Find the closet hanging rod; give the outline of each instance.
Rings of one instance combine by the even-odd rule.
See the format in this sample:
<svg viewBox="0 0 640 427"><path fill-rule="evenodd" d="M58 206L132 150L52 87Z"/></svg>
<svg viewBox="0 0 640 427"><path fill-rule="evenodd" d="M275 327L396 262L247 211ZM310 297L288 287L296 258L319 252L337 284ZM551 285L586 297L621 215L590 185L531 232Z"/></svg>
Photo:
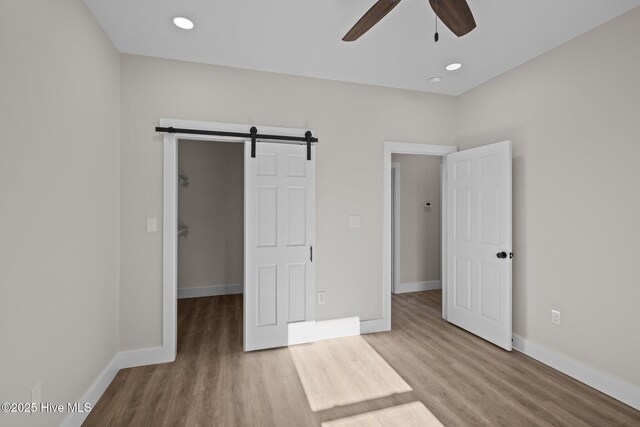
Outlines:
<svg viewBox="0 0 640 427"><path fill-rule="evenodd" d="M307 131L304 136L297 137L297 136L274 135L266 134L259 134L256 127L252 127L249 133L230 132L181 128L167 127L155 127L156 132L204 135L231 137L248 138L252 140L252 157L255 157L255 144L257 139L265 140L286 141L301 142L299 143L307 145L307 159L311 160L310 153L311 144L318 142L318 138L312 137L311 131ZM269 141L260 141L263 142L271 142Z"/></svg>

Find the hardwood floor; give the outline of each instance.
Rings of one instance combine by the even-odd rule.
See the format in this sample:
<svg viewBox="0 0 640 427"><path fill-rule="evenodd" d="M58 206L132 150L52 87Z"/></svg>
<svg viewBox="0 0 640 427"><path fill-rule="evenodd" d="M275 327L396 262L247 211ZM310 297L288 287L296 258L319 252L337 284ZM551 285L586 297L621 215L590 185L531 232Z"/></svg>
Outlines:
<svg viewBox="0 0 640 427"><path fill-rule="evenodd" d="M439 291L393 295L392 332L363 335L364 340L411 386L411 391L314 412L310 408L290 350L286 348L247 353L242 353L242 297L238 295L180 300L178 304L178 355L174 363L121 370L83 424L89 426L314 426L359 415L356 420L372 420L385 409L395 407L407 408L419 400L444 426L640 426L640 412L617 401L518 352L506 352L440 319L441 295ZM338 421L333 425L349 425Z"/></svg>

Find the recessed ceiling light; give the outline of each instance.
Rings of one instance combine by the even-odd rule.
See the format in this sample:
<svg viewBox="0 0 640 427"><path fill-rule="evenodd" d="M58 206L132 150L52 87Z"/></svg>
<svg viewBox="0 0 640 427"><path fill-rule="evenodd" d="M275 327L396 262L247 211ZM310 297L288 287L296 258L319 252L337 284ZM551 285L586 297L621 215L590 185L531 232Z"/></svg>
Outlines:
<svg viewBox="0 0 640 427"><path fill-rule="evenodd" d="M430 77L428 81L432 84L436 84L440 82L441 81L441 77L437 76L433 77Z"/></svg>
<svg viewBox="0 0 640 427"><path fill-rule="evenodd" d="M176 17L173 19L173 23L178 27L182 29L188 30L193 29L194 25L192 21L184 17Z"/></svg>
<svg viewBox="0 0 640 427"><path fill-rule="evenodd" d="M454 71L459 69L463 66L462 65L461 63L451 63L445 67L447 71Z"/></svg>

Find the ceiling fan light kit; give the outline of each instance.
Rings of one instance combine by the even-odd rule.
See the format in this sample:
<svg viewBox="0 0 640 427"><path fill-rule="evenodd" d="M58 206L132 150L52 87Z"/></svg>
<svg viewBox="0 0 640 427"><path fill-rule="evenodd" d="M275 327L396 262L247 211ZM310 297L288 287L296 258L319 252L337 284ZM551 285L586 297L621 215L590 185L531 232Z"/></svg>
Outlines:
<svg viewBox="0 0 640 427"><path fill-rule="evenodd" d="M457 37L461 37L476 28L476 22L466 0L428 0L435 13L437 18L443 22ZM397 6L400 0L378 0L358 21L343 38L342 41L351 42L359 38L386 16L391 10ZM437 42L439 39L439 35L437 31L437 20L436 21L436 32L433 39Z"/></svg>

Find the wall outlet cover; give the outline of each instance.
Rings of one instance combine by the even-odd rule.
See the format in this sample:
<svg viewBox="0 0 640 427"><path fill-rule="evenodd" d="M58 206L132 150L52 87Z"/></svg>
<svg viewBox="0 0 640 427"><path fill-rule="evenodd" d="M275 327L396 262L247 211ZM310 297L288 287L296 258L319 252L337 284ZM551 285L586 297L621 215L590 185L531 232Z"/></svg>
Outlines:
<svg viewBox="0 0 640 427"><path fill-rule="evenodd" d="M349 227L352 228L359 228L361 225L360 216L358 215L353 215L349 216Z"/></svg>

